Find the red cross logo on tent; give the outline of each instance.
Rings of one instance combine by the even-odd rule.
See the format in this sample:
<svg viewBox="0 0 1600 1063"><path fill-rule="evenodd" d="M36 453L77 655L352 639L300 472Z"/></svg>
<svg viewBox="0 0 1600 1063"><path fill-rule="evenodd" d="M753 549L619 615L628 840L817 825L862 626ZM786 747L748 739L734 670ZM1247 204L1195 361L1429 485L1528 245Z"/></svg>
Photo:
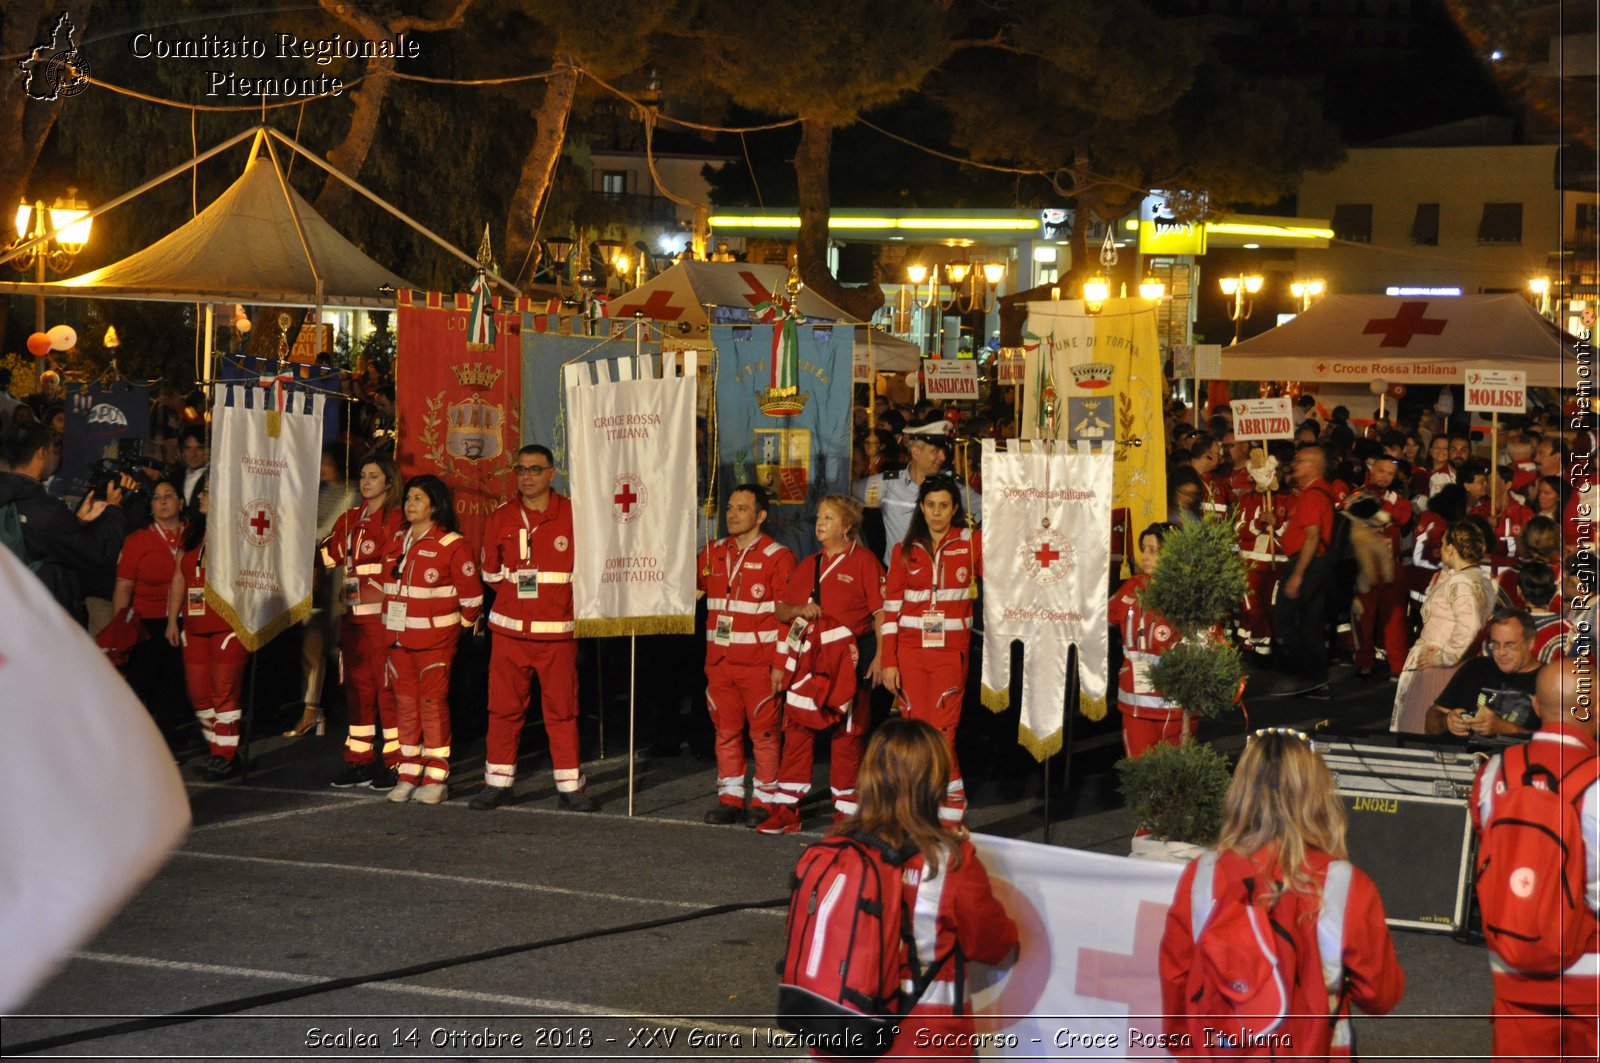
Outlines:
<svg viewBox="0 0 1600 1063"><path fill-rule="evenodd" d="M630 523L637 519L646 507L648 499L648 492L644 484L634 473L623 473L614 478L612 504L612 516L616 522L624 524Z"/></svg>
<svg viewBox="0 0 1600 1063"><path fill-rule="evenodd" d="M1443 319L1426 319L1425 315L1428 304L1424 302L1406 302L1401 305L1394 318L1368 320L1361 334L1382 334L1385 338L1379 343L1379 347L1406 347L1414 335L1440 335L1448 322Z"/></svg>
<svg viewBox="0 0 1600 1063"><path fill-rule="evenodd" d="M246 543L256 547L265 547L275 539L277 531L276 510L272 502L266 499L258 498L247 503L241 508L240 523L240 532Z"/></svg>
<svg viewBox="0 0 1600 1063"><path fill-rule="evenodd" d="M737 275L748 286L748 291L743 294L752 307L772 301L772 292L763 286L755 274L749 271L742 271Z"/></svg>
<svg viewBox="0 0 1600 1063"><path fill-rule="evenodd" d="M1139 903L1136 916L1132 954L1089 948L1079 948L1074 993L1079 996L1125 1004L1128 1010L1130 1027L1139 1030L1152 1039L1160 1031L1159 948L1168 909L1167 904L1145 900Z"/></svg>
<svg viewBox="0 0 1600 1063"><path fill-rule="evenodd" d="M646 300L631 307L622 307L618 312L640 314L651 319L669 321L676 321L683 316L685 309L672 304L672 293L665 290L657 290L650 293Z"/></svg>

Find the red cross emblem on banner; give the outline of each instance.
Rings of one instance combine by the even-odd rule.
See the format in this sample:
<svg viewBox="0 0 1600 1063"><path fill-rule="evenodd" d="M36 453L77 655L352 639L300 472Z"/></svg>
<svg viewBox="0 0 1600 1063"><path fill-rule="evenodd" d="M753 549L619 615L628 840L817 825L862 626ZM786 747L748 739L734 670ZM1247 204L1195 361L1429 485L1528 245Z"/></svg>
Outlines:
<svg viewBox="0 0 1600 1063"><path fill-rule="evenodd" d="M617 475L613 482L612 511L613 519L619 523L626 524L636 520L646 507L648 499L648 492L642 481L635 474L626 473Z"/></svg>
<svg viewBox="0 0 1600 1063"><path fill-rule="evenodd" d="M747 285L748 291L742 293L752 307L772 301L772 291L763 286L755 274L749 271L742 271L737 275Z"/></svg>
<svg viewBox="0 0 1600 1063"><path fill-rule="evenodd" d="M242 508L240 514L240 533L248 545L265 548L276 536L276 509L271 501L263 498L259 498L246 503Z"/></svg>
<svg viewBox="0 0 1600 1063"><path fill-rule="evenodd" d="M1056 529L1046 527L1035 530L1020 545L1023 569L1039 586L1049 586L1066 578L1074 563L1074 550L1070 542Z"/></svg>
<svg viewBox="0 0 1600 1063"><path fill-rule="evenodd" d="M1382 334L1385 338L1379 343L1379 347L1406 347L1414 335L1440 335L1448 322L1444 319L1426 319L1425 315L1428 304L1424 302L1406 302L1401 305L1394 318L1368 320L1361 334Z"/></svg>
<svg viewBox="0 0 1600 1063"><path fill-rule="evenodd" d="M1042 568L1048 569L1052 561L1059 559L1060 553L1054 549L1052 545L1047 540L1034 554L1035 559L1038 560Z"/></svg>
<svg viewBox="0 0 1600 1063"><path fill-rule="evenodd" d="M1141 1031L1153 1044L1154 1035L1160 1033L1159 948L1169 905L1146 900L1138 904L1132 954L1091 948L1079 948L1074 991L1077 996L1116 1002L1126 1006L1129 1016L1128 1027Z"/></svg>
<svg viewBox="0 0 1600 1063"><path fill-rule="evenodd" d="M657 290L650 293L647 299L631 307L623 307L618 312L623 314L632 313L641 314L646 317L658 320L675 321L683 316L686 309L672 304L672 293L664 290Z"/></svg>

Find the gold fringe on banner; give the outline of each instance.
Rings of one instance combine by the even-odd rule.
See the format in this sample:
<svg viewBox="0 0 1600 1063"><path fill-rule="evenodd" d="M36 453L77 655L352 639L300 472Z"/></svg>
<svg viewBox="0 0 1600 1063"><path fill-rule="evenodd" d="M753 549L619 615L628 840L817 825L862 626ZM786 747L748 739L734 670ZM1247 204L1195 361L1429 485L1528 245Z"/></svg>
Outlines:
<svg viewBox="0 0 1600 1063"><path fill-rule="evenodd" d="M998 690L993 689L985 685L980 684L980 699L982 704L992 712L998 713L1003 711L1009 707L1009 688Z"/></svg>
<svg viewBox="0 0 1600 1063"><path fill-rule="evenodd" d="M304 621L312 613L312 596L308 595L257 631L251 632L244 630L244 625L233 608L208 582L205 587L205 598L208 605L230 625L239 641L249 652L255 652L292 626Z"/></svg>
<svg viewBox="0 0 1600 1063"><path fill-rule="evenodd" d="M694 615L665 615L579 620L575 621L574 636L580 638L608 637L636 635L693 634L695 630Z"/></svg>
<svg viewBox="0 0 1600 1063"><path fill-rule="evenodd" d="M1059 729L1042 738L1035 737L1026 726L1019 726L1019 744L1040 762L1062 750L1063 732Z"/></svg>
<svg viewBox="0 0 1600 1063"><path fill-rule="evenodd" d="M1079 712L1086 718L1092 721L1100 721L1106 716L1108 709L1107 697L1093 698L1083 697L1080 693L1079 700Z"/></svg>

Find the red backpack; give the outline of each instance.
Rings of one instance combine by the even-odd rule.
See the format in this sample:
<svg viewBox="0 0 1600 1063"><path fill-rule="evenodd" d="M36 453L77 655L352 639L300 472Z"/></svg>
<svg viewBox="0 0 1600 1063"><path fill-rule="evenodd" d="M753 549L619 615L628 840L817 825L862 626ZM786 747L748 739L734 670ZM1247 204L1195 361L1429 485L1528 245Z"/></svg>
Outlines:
<svg viewBox="0 0 1600 1063"><path fill-rule="evenodd" d="M786 928L787 948L779 967L778 1024L783 1030L802 1035L823 1054L875 1058L889 1051L895 1036L894 1021L914 1007L949 954L919 972L909 911L904 902L903 865L918 852L913 845L897 850L878 838L865 835L831 837L808 847L797 864ZM910 995L902 991L902 971L910 968L915 989Z"/></svg>
<svg viewBox="0 0 1600 1063"><path fill-rule="evenodd" d="M1528 744L1503 753L1500 784L1504 789L1482 831L1475 885L1488 945L1507 966L1531 975L1556 976L1580 957L1596 923L1585 902L1585 849L1577 802L1600 775L1600 758L1588 758L1559 778L1547 768L1532 763ZM1520 770L1512 764L1520 752Z"/></svg>

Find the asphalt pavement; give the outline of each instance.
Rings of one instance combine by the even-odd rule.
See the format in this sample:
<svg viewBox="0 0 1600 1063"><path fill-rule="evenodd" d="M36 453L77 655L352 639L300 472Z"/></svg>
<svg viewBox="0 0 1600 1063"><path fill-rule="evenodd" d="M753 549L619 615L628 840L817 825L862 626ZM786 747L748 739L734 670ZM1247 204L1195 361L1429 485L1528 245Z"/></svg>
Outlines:
<svg viewBox="0 0 1600 1063"><path fill-rule="evenodd" d="M481 814L466 807L481 782L482 738L456 745L452 799L442 806L392 805L372 790L330 790L325 782L341 768L337 737L255 737L247 781L189 785L196 824L187 843L115 919L2 1027L0 1053L124 1059L485 1058L797 1058L770 1024L789 872L800 850L827 826L825 764L801 835L777 838L700 821L714 800L715 766L689 749L635 763L631 815L626 717L609 719L603 759L596 720L585 719L586 771L602 811L589 815L559 811L537 724L526 732L515 805ZM973 799L968 822L975 831L1043 841L1049 803L1049 844L1126 854L1135 825L1116 794L1112 764L1121 751L1115 721L1074 724L1071 757L1055 757L1048 789L1044 769L1009 744L1016 717L968 716L963 725L962 755ZM1409 987L1397 1016L1357 1020L1358 1047L1365 1058L1462 1060L1488 1056L1489 975L1483 947L1443 933L1395 932ZM1329 702L1245 695L1245 717L1206 724L1201 735L1236 753L1248 726L1382 726L1394 688L1383 681L1358 681L1340 667Z"/></svg>

